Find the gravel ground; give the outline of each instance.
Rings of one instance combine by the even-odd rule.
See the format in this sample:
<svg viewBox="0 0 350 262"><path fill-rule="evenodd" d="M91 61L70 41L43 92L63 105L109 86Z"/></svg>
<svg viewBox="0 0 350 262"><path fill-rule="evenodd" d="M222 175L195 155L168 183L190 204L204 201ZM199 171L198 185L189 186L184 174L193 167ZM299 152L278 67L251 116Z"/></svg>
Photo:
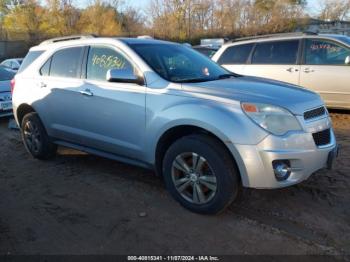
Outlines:
<svg viewBox="0 0 350 262"><path fill-rule="evenodd" d="M224 213L218 216L204 216L191 213L179 206L166 192L162 180L150 171L68 149L60 148L58 156L53 160L45 162L32 159L26 152L20 140L18 132L7 130L7 118L0 121L0 254L168 254L270 254L296 254L341 255L337 257L349 260L350 251L350 113L335 111L332 115L338 141L342 146L342 151L332 171L323 170L316 173L302 184L281 190L245 190L242 200L234 204Z"/></svg>

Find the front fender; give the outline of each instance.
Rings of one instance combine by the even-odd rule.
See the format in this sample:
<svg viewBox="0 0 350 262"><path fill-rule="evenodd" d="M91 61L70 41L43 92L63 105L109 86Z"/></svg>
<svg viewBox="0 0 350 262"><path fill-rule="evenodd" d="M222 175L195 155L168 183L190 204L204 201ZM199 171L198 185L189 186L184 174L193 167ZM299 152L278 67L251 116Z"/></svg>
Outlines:
<svg viewBox="0 0 350 262"><path fill-rule="evenodd" d="M234 144L240 144L253 145L259 143L268 134L252 122L242 111L239 103L235 104L226 104L208 100L176 96L167 96L159 101L156 96L147 97L147 105L146 120L146 137L150 138L146 143L148 162L154 163L157 144L162 135L169 130L174 127L187 125L201 128L213 134L224 143L228 145L230 151L234 150Z"/></svg>

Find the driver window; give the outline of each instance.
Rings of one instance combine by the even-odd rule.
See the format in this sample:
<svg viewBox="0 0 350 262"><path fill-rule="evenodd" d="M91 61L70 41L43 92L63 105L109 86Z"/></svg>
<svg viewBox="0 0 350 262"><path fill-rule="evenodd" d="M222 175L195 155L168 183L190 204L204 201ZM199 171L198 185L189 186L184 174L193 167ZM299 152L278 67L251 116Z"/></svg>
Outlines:
<svg viewBox="0 0 350 262"><path fill-rule="evenodd" d="M345 61L348 56L350 56L350 50L344 47L334 43L330 41L313 39L306 40L306 45L305 64L310 65L345 65Z"/></svg>
<svg viewBox="0 0 350 262"><path fill-rule="evenodd" d="M89 51L87 64L87 68L86 75L87 79L96 80L106 80L106 75L108 70L113 69L125 70L129 70L134 74L134 68L130 62L121 54L113 49L106 47L96 46L92 46Z"/></svg>

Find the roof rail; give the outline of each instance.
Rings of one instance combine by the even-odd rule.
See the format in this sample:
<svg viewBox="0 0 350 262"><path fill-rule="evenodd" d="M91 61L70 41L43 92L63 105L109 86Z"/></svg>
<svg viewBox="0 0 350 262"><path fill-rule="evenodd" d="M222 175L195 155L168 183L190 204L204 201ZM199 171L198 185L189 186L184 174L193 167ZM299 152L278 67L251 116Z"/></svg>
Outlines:
<svg viewBox="0 0 350 262"><path fill-rule="evenodd" d="M232 42L241 41L250 40L267 38L278 37L296 36L309 35L317 35L319 34L315 32L311 32L307 31L308 32L297 32L285 33L281 33L262 35L253 36L238 38L234 39L229 42Z"/></svg>
<svg viewBox="0 0 350 262"><path fill-rule="evenodd" d="M91 34L89 35L75 35L60 37L49 39L44 41L40 43L40 45L44 45L49 44L60 42L74 40L86 39L98 37L95 35Z"/></svg>

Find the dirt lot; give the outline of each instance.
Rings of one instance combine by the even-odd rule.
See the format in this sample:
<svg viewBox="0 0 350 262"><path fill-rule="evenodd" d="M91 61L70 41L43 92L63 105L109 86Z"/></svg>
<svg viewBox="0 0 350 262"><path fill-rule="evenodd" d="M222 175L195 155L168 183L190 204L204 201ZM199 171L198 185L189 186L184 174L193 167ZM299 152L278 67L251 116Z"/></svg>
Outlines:
<svg viewBox="0 0 350 262"><path fill-rule="evenodd" d="M112 161L66 149L61 148L58 156L53 161L43 162L32 159L24 150L17 131L7 130L7 120L0 120L0 254L175 254L315 254L350 255L350 114L343 112L333 112L332 116L336 130L338 142L342 144L342 153L333 171L324 170L316 173L307 181L297 186L280 190L247 190L244 195L244 200L234 204L221 216L202 216L191 213L179 206L167 193L161 179L149 171ZM143 212L147 213L145 217L139 215Z"/></svg>

